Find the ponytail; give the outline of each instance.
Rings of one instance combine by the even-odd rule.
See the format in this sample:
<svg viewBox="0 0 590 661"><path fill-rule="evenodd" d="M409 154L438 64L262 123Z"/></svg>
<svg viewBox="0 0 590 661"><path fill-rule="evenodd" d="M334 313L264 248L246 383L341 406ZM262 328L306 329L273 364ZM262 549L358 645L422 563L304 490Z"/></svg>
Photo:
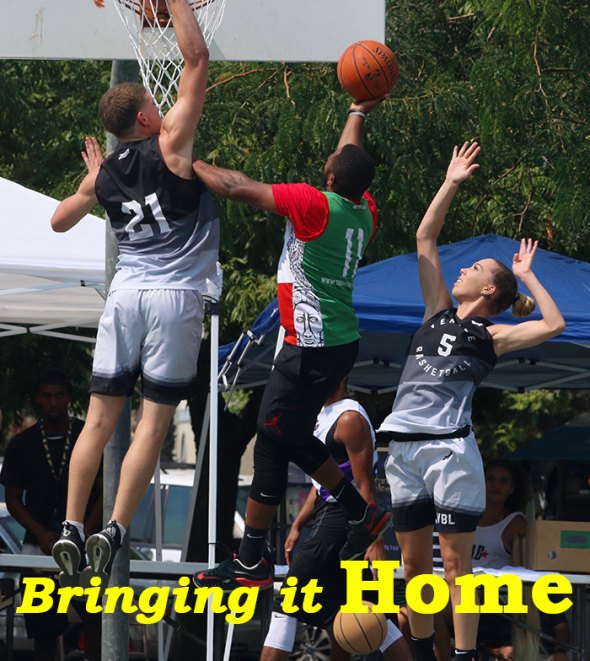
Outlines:
<svg viewBox="0 0 590 661"><path fill-rule="evenodd" d="M528 317L532 313L536 306L535 300L531 297L521 292L517 292L516 297L512 305L512 315L515 317Z"/></svg>

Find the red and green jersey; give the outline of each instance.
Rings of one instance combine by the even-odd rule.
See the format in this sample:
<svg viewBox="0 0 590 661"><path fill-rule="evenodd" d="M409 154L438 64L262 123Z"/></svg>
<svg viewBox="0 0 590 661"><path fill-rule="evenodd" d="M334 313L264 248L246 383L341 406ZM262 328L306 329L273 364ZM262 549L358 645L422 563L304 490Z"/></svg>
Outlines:
<svg viewBox="0 0 590 661"><path fill-rule="evenodd" d="M353 201L332 192L322 192L306 184L279 184L272 187L274 198L278 212L287 217L284 245L278 268L278 297L281 322L286 331L285 341L302 347L326 347L347 344L359 338L358 321L352 306L353 281L360 260L375 231L377 220L376 208L372 198L366 193L361 200Z"/></svg>

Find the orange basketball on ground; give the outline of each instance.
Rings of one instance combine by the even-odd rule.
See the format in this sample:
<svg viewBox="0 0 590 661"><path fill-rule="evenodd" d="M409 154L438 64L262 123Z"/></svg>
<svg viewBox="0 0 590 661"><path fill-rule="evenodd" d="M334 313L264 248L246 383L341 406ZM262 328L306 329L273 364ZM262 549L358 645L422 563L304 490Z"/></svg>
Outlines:
<svg viewBox="0 0 590 661"><path fill-rule="evenodd" d="M389 93L394 87L398 80L398 65L394 54L386 45L376 41L364 40L353 44L344 51L339 60L337 67L337 75L342 88L354 99L360 101L379 98Z"/></svg>
<svg viewBox="0 0 590 661"><path fill-rule="evenodd" d="M374 613L372 609L373 603L362 601L369 609L367 613L344 613L340 611L336 614L333 625L334 638L342 648L352 654L366 655L376 651L383 642L387 632L387 621L383 613Z"/></svg>

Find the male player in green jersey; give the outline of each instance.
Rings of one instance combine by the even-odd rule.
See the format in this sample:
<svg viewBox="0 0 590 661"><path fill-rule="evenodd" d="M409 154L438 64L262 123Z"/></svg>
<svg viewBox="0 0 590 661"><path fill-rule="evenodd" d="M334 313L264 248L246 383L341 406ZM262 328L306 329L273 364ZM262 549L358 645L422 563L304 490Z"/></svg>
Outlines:
<svg viewBox="0 0 590 661"><path fill-rule="evenodd" d="M289 460L295 463L329 492L343 509L349 522L349 534L340 556L345 559L353 559L363 555L367 547L390 526L390 515L363 499L313 432L318 414L327 398L353 366L358 350L359 333L358 322L352 306L352 286L357 267L376 228L377 217L375 204L367 192L376 171L373 160L361 146L362 130L367 114L383 99L351 104L347 121L336 150L328 158L324 167L324 192L304 183L271 185L254 181L242 173L223 169L198 161L193 165L197 175L212 192L287 217L284 247L278 268L278 294L281 322L286 332L285 343L277 357L264 393L259 414L254 459L254 474L247 507L245 533L237 556L194 576L196 586L220 586L227 591L240 586L267 588L272 585L272 573L263 556L267 532L286 489Z"/></svg>

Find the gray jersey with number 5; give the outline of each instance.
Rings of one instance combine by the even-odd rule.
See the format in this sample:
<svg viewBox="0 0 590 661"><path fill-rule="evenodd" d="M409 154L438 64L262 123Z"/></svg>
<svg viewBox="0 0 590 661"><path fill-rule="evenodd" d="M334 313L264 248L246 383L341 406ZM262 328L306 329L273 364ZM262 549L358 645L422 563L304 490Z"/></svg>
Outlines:
<svg viewBox="0 0 590 661"><path fill-rule="evenodd" d="M486 328L492 323L483 317L468 317L460 320L454 309L445 309L428 320L417 330L412 339L392 410L380 427L379 432L390 431L405 433L446 434L471 424L471 404L474 391L494 366L497 359L493 346L493 340Z"/></svg>
<svg viewBox="0 0 590 661"><path fill-rule="evenodd" d="M212 197L203 184L196 178L188 180L177 176L168 169L158 149L158 135L142 141L125 143L103 162L96 181L96 196L106 211L118 243L119 257L111 289L180 289L206 291L206 278L215 278L219 244L219 219Z"/></svg>

